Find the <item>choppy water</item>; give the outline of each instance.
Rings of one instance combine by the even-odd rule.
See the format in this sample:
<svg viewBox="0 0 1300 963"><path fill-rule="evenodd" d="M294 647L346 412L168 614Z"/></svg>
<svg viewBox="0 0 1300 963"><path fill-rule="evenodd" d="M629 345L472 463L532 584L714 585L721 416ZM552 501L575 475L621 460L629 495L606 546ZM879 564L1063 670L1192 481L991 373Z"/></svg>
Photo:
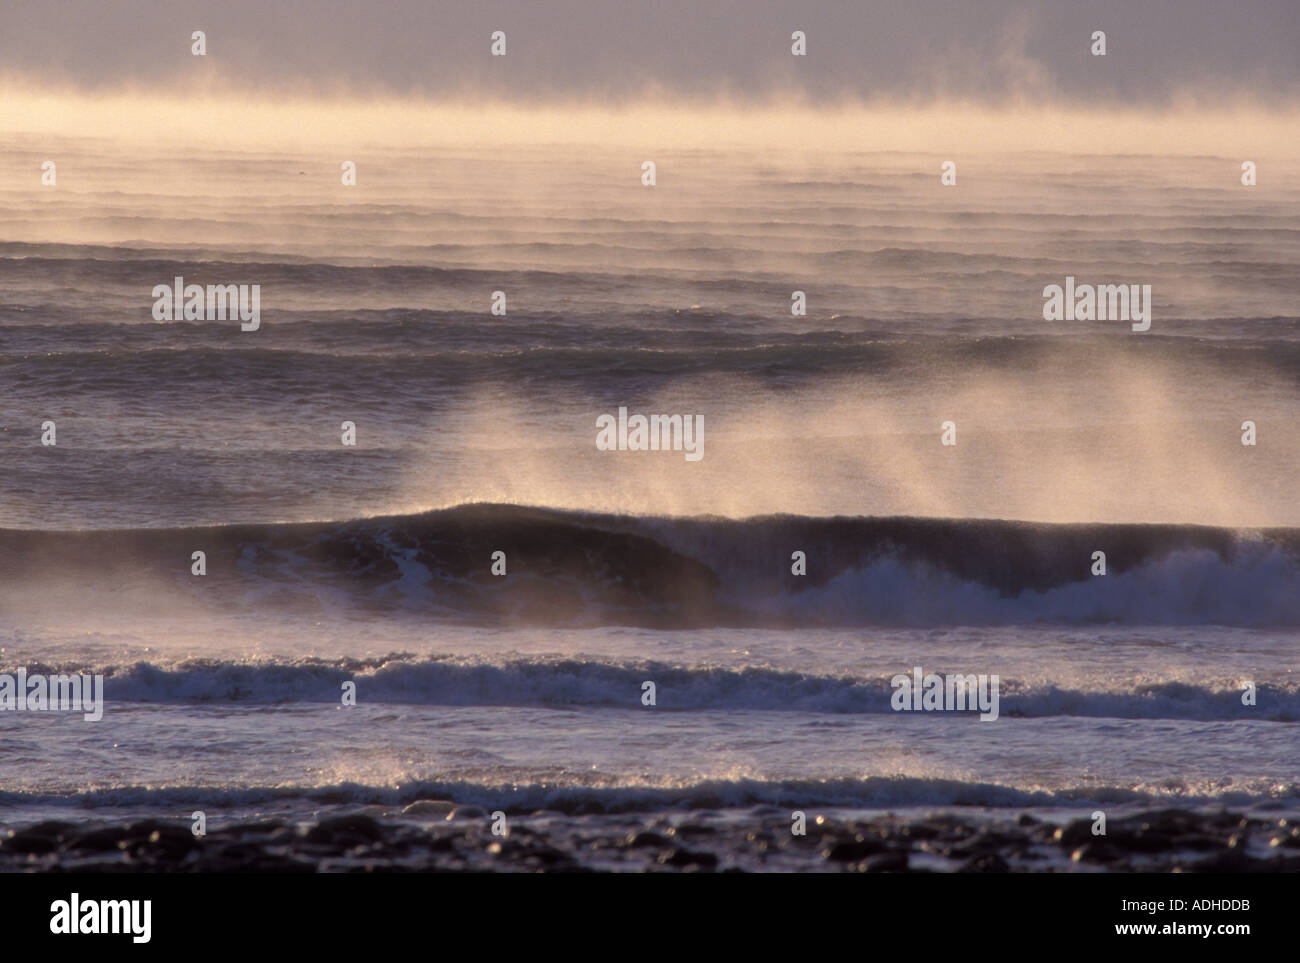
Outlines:
<svg viewBox="0 0 1300 963"><path fill-rule="evenodd" d="M1300 410L1300 188L1241 189L1229 159L1024 155L963 164L959 188L938 187L938 159L886 153L824 159L687 152L660 156L657 187L639 185L639 158L607 151L413 152L358 158L358 187L341 187L335 158L220 153L162 160L105 145L61 144L57 190L24 176L55 148L18 139L3 153L0 207L0 671L94 670L107 676L104 720L52 713L0 713L0 820L107 810L233 818L248 811L448 795L475 803L581 809L762 802L786 806L1119 806L1161 800L1295 806L1300 782L1300 557ZM1083 282L1152 284L1153 329L1137 335L1121 322L1043 322L1041 289L1070 275ZM1000 675L1002 715L891 712L889 679L913 668ZM619 409L704 415L704 457L595 450L596 417ZM182 275L188 283L261 284L261 329L220 321L155 322L151 289ZM791 291L807 292L808 316L790 315ZM338 706L345 681L357 682L358 707ZM944 420L957 422L957 447L938 444ZM207 552L207 576L189 574L194 550ZM357 447L340 445L341 422L356 423ZM1108 576L1090 575L1095 550L1107 552ZM39 444L45 420L57 423L57 447ZM791 552L807 553L807 576L791 575ZM495 290L507 292L507 316L488 312ZM641 705L642 682L656 681L658 705ZM1244 420L1257 423L1258 445L1240 444ZM1242 681L1257 684L1257 706L1241 705ZM510 559L504 578L489 572L495 550Z"/></svg>

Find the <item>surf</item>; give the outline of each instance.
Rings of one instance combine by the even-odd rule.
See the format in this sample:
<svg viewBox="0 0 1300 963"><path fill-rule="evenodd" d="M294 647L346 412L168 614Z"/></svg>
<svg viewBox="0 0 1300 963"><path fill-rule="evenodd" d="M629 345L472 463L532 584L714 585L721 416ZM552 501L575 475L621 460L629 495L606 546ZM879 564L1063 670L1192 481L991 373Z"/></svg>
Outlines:
<svg viewBox="0 0 1300 963"><path fill-rule="evenodd" d="M1300 626L1300 528L1236 529L1189 525L1055 524L983 519L769 516L738 518L618 515L477 502L427 512L336 521L77 531L0 530L0 569L12 586L44 578L38 593L66 583L89 590L111 584L164 586L188 599L236 611L269 605L386 612L466 623L566 626L627 625L653 628L986 625L1034 623L1267 626ZM205 552L207 575L196 579L189 568L193 552ZM1096 576L1094 553L1106 552L1106 575Z"/></svg>

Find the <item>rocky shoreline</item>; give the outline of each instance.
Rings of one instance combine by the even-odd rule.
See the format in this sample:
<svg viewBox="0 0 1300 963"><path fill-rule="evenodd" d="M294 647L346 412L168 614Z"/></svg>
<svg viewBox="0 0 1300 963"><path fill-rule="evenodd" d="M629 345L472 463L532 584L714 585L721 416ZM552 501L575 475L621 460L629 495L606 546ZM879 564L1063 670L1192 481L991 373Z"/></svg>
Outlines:
<svg viewBox="0 0 1300 963"><path fill-rule="evenodd" d="M575 815L546 811L506 816L507 835L493 834L491 813L443 800L421 800L398 812L375 807L325 816L309 823L272 817L221 827L197 839L186 822L147 820L115 824L50 821L0 831L0 872L590 872L594 871L925 872L1300 872L1300 822L1292 818L1220 811L1207 813L1176 809L1143 812L1111 820L1105 836L1093 836L1090 818L1056 823L1027 814L988 818L956 813L855 817L843 813L809 814L803 837L790 832L790 811L769 806L740 810Z"/></svg>

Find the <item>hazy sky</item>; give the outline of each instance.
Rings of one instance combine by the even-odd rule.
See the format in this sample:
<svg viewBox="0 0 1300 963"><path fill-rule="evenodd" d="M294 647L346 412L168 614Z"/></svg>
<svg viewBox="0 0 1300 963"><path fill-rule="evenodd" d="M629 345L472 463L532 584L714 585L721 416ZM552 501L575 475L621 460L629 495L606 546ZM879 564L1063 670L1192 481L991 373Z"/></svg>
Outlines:
<svg viewBox="0 0 1300 963"><path fill-rule="evenodd" d="M847 98L975 99L996 104L1022 96L1088 105L1163 105L1182 94L1206 98L1251 98L1260 106L1291 106L1300 90L1300 0L1023 0L644 0L180 0L5 0L0 5L0 75L97 90L128 85L152 92L215 81L271 91L429 95L440 99L468 92L509 99L578 98L608 103L644 94L755 99L804 94L819 103ZM498 28L507 32L508 56L489 57L489 35ZM790 33L799 28L808 34L808 57L790 56ZM207 33L208 57L191 57L189 34L199 28ZM1090 34L1106 30L1108 56L1089 55Z"/></svg>

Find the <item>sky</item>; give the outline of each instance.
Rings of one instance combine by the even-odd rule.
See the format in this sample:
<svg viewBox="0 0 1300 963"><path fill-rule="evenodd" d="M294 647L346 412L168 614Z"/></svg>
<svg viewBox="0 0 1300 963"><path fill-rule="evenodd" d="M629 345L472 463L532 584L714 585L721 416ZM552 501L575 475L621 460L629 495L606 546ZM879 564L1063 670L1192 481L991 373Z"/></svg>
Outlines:
<svg viewBox="0 0 1300 963"><path fill-rule="evenodd" d="M1182 102L1244 102L1263 109L1293 106L1300 91L1300 2L1296 0L1021 0L539 0L113 0L6 0L0 7L0 85L101 93L125 89L147 93L198 87L283 94L403 97L445 101L467 96L526 103L542 100L614 103L653 96L673 100L723 99L738 104L783 99L827 105L847 101L965 101L993 105L1031 101L1105 108L1108 104L1159 109ZM506 31L507 57L487 55L492 31ZM807 32L808 57L790 56L791 32ZM1090 55L1091 33L1099 28L1107 34L1107 57ZM190 33L206 32L208 56L190 56Z"/></svg>

